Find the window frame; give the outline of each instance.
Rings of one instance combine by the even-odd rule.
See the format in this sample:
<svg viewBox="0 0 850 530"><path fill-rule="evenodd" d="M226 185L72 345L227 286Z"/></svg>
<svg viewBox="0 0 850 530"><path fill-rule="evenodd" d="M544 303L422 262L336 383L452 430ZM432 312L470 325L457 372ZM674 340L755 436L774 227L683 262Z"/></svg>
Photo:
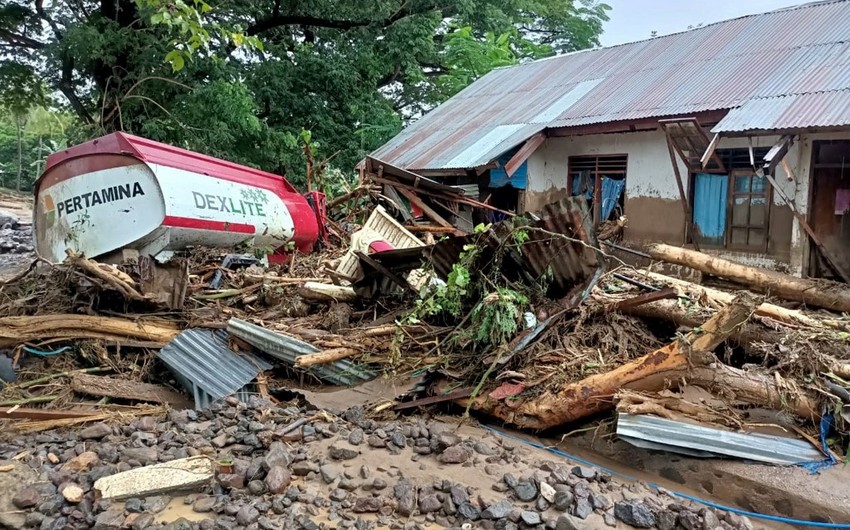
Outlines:
<svg viewBox="0 0 850 530"><path fill-rule="evenodd" d="M567 178L567 189L569 196L572 196L572 192L574 180L573 174L579 171L585 170L584 168L580 170L574 169L577 159L594 159L594 166L592 172L594 179L594 192L592 204L592 213L594 226L598 226L600 222L601 210L600 206L601 200L601 179L597 178L605 172L606 176L613 175L617 176L621 175L624 181L628 175L628 163L629 157L628 153L610 153L607 154L572 155L568 157ZM620 169L600 171L600 160L606 160L612 161L615 159L622 159L623 168L620 172Z"/></svg>
<svg viewBox="0 0 850 530"><path fill-rule="evenodd" d="M765 177L761 177L765 183L764 194L765 204L764 221L763 225L751 225L752 201L754 196L759 197L763 194L752 194L752 178L758 176L754 170L734 169L728 174L727 209L724 248L735 251L748 252L767 252L769 244L769 233L772 199L772 187ZM749 230L763 230L763 243L759 245L738 245L733 243L732 233L735 229L742 230L747 230L747 238L749 242ZM747 196L750 200L747 217L747 224L733 224L735 197ZM751 177L749 192L735 192L735 179L742 176Z"/></svg>

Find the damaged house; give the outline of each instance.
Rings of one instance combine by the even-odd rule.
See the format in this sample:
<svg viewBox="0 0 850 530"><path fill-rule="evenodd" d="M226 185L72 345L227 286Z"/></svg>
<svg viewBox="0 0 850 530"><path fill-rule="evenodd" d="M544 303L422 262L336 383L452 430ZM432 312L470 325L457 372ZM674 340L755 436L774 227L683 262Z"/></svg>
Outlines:
<svg viewBox="0 0 850 530"><path fill-rule="evenodd" d="M842 263L850 263L850 0L830 0L720 22L681 33L613 47L587 50L492 71L403 131L373 154L374 158L450 185L478 188L478 199L506 211L532 211L569 195L584 195L592 207L595 222L626 216L625 241L637 244L648 241L690 245L709 253L744 263L818 277L846 277Z"/></svg>

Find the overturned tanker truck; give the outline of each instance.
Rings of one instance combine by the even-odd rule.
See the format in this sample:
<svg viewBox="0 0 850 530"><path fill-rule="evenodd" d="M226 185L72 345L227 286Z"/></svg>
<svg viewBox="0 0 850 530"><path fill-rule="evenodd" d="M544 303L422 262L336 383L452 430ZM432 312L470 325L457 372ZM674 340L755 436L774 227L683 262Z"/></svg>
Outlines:
<svg viewBox="0 0 850 530"><path fill-rule="evenodd" d="M303 196L283 177L131 135L118 132L52 154L48 158L45 170L35 184L34 227L36 250L40 257L52 262L62 262L68 248L92 258L104 258L126 249L136 250L143 255L164 257L190 246L233 247L241 244L255 248L276 249L269 257L270 261L282 261L291 250L310 252L325 227L324 197L316 191Z"/></svg>

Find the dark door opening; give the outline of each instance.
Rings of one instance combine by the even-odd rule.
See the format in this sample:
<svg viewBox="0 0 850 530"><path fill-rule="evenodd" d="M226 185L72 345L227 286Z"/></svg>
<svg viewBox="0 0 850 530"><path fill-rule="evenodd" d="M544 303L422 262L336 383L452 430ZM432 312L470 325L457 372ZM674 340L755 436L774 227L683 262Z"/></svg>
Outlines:
<svg viewBox="0 0 850 530"><path fill-rule="evenodd" d="M827 249L831 251L843 262L850 262L850 140L838 140L834 141L813 141L812 168L812 198L809 210L809 220L813 230ZM810 251L809 274L814 277L837 278L814 244Z"/></svg>

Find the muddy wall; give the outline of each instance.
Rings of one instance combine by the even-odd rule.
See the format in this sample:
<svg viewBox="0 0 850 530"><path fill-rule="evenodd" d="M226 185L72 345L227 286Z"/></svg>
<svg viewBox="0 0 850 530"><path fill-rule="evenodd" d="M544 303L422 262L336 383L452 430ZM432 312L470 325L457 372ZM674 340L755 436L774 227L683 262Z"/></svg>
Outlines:
<svg viewBox="0 0 850 530"><path fill-rule="evenodd" d="M628 223L625 233L625 240L637 244L651 241L682 245L684 241L685 227L685 216L663 132L659 131L549 138L529 160L528 188L525 195L525 210L533 211L552 201L567 196L568 160L570 156L627 154L627 163L624 208ZM774 193L770 216L768 254L734 252L724 249L705 249L710 253L748 264L793 272L800 270L802 258L794 258L792 250L795 245L795 223L791 211L778 194ZM803 141L792 147L786 159L797 179L789 179L782 167L775 178L786 194L796 197L800 194L808 195L808 186L798 182L808 178ZM747 148L747 138L723 138L719 143L719 148ZM770 147L778 140L777 136L752 138L753 147ZM686 193L688 193L688 170L678 161Z"/></svg>

